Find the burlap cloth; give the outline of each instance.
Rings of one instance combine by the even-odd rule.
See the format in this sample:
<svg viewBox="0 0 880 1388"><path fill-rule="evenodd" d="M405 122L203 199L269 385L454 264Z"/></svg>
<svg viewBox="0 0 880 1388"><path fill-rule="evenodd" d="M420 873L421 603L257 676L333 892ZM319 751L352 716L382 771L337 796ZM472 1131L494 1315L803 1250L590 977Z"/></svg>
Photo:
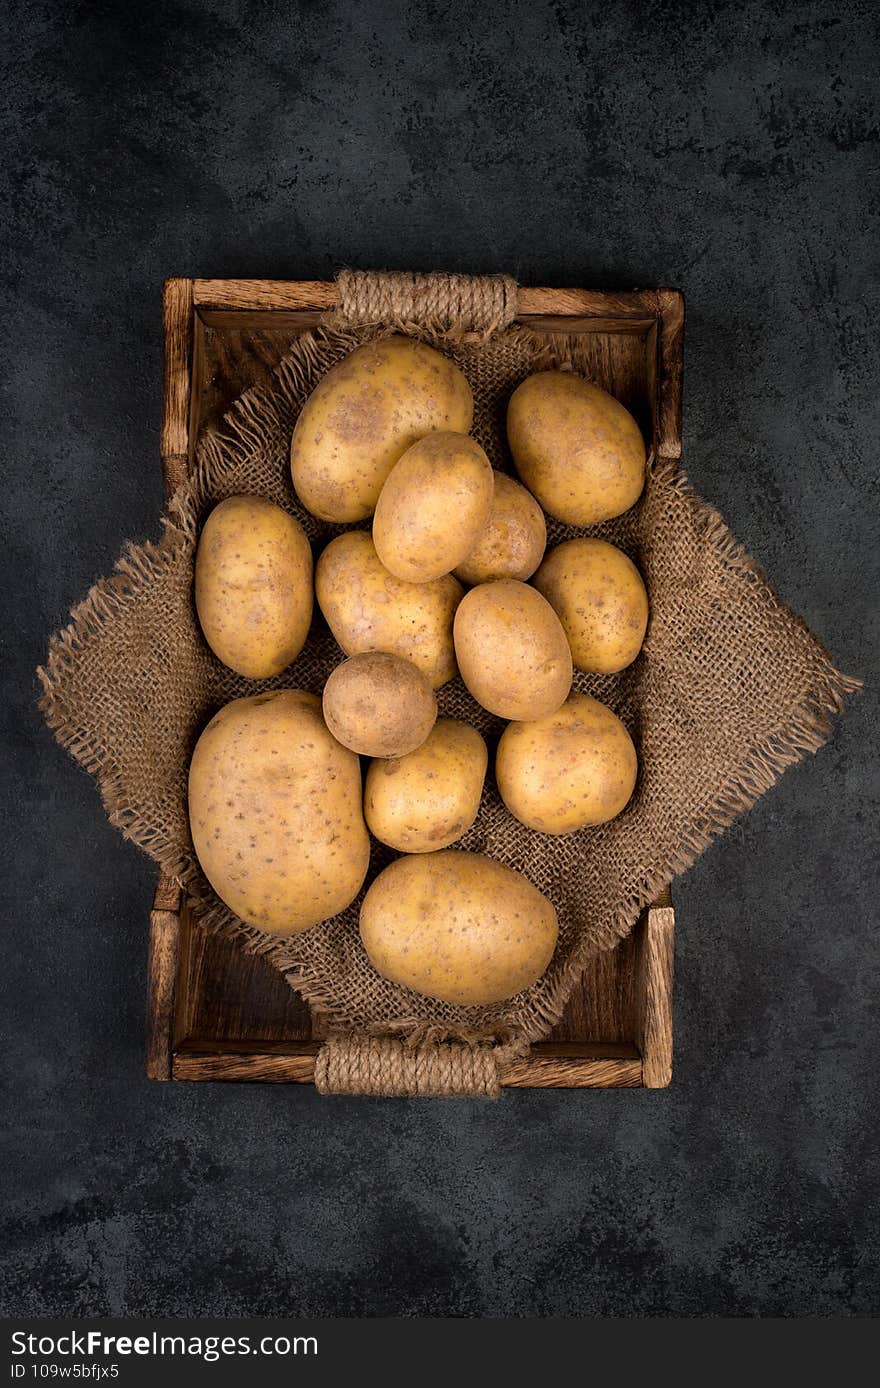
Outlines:
<svg viewBox="0 0 880 1388"><path fill-rule="evenodd" d="M298 409L326 370L358 344L391 328L416 333L456 360L472 386L476 407L473 431L496 467L510 469L503 415L512 389L533 370L551 364L579 367L576 337L545 337L512 325L517 287L507 278L347 275L340 277L340 307L321 327L295 340L269 383L243 394L218 430L201 437L195 473L172 498L161 543L130 546L112 578L97 583L49 647L41 706L58 739L98 779L110 820L184 886L202 922L265 957L328 1019L332 1036L317 1062L319 1088L354 1092L495 1093L497 1060L523 1049L557 1022L590 952L610 948L630 931L641 910L792 763L821 745L846 693L858 685L837 672L818 640L776 597L714 508L694 496L675 460L652 457L644 497L628 514L592 530L621 546L639 566L649 589L652 616L644 649L634 666L614 677L575 676L575 686L609 704L629 727L640 753L640 773L634 799L616 821L562 838L540 835L517 823L500 802L490 771L477 820L460 844L519 869L554 902L560 919L559 945L548 971L529 991L490 1007L457 1007L435 1002L378 977L365 956L357 934L360 896L346 912L297 936L282 940L246 926L223 905L201 873L190 839L185 801L191 748L207 720L225 701L269 687L301 687L317 693L343 655L318 614L304 652L282 677L258 684L238 676L215 659L200 634L192 599L193 556L200 524L217 500L241 492L267 496L300 518L317 550L337 532L302 509L291 488L287 452ZM439 692L440 713L468 719L495 745L503 727L454 680ZM395 856L376 843L367 883ZM579 533L550 521L549 544Z"/></svg>

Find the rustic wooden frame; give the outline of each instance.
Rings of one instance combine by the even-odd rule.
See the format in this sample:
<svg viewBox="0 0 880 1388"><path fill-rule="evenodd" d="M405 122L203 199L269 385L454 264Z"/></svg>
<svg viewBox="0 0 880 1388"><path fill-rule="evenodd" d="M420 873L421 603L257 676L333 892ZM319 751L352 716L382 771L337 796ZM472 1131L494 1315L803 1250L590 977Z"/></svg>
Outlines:
<svg viewBox="0 0 880 1388"><path fill-rule="evenodd" d="M593 963L583 999L574 998L557 1033L501 1072L501 1083L509 1087L666 1087L672 1074L672 993L674 914L668 892L644 912L628 942ZM301 999L291 1004L302 1019L301 1034L273 1040L206 1035L198 1007L200 981L205 975L205 940L189 913L183 892L171 879L160 877L150 918L147 1023L147 1076L152 1079L227 1080L311 1083L323 1032L320 1018L311 1018ZM174 278L164 288L165 371L161 449L165 494L169 497L191 469L199 423L199 385L204 375L206 333L303 330L336 304L336 285L330 282ZM683 296L669 288L616 294L582 289L522 288L518 290L517 321L545 331L635 335L644 340L646 378L651 393L652 445L657 456L680 457L683 315ZM616 1039L588 1040L580 1033L610 1030ZM259 959L248 967L270 969ZM625 963L615 958L624 949Z"/></svg>

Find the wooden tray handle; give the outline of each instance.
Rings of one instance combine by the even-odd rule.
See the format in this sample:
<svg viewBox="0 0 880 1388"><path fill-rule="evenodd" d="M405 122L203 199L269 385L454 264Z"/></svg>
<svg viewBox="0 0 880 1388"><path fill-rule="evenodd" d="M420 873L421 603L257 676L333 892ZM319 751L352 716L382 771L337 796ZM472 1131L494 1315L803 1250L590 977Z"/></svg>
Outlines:
<svg viewBox="0 0 880 1388"><path fill-rule="evenodd" d="M322 1094L401 1096L463 1096L495 1098L501 1093L494 1050L488 1045L470 1046L456 1042L426 1043L413 1048L398 1039L354 1034L332 1037L325 1042L318 1054L315 1067L315 1085Z"/></svg>
<svg viewBox="0 0 880 1388"><path fill-rule="evenodd" d="M355 324L429 323L470 333L488 334L508 326L517 314L518 292L516 281L508 275L473 276L464 274L389 272L342 270L337 277L337 312L342 321Z"/></svg>

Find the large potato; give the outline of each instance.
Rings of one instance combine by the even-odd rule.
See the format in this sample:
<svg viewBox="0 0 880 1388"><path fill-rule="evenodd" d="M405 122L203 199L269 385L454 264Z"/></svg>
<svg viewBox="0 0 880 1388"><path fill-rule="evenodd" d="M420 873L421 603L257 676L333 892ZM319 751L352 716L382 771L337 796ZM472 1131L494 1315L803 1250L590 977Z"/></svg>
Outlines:
<svg viewBox="0 0 880 1388"><path fill-rule="evenodd" d="M622 811L632 795L637 775L637 755L628 731L614 712L590 696L574 692L557 712L529 723L510 723L499 741L495 767L498 790L511 813L526 826L545 833L563 834L610 820Z"/></svg>
<svg viewBox="0 0 880 1388"><path fill-rule="evenodd" d="M507 425L508 438L518 474L549 515L570 525L588 526L620 515L634 504L644 487L646 452L639 426L624 406L608 393L571 372L549 371L529 376L514 392L508 404Z"/></svg>
<svg viewBox="0 0 880 1388"><path fill-rule="evenodd" d="M379 495L372 527L373 540L381 563L398 578L417 583L428 582L450 572L467 555L488 520L493 494L492 466L480 445L465 434L437 431L414 443L395 463Z"/></svg>
<svg viewBox="0 0 880 1388"><path fill-rule="evenodd" d="M323 711L327 726L340 743L357 753L372 757L398 757L412 751L424 742L437 718L437 703L428 680L412 663L397 656L379 652L366 652L352 657L335 668L327 679L323 694Z"/></svg>
<svg viewBox="0 0 880 1388"><path fill-rule="evenodd" d="M315 584L318 603L336 640L347 656L373 650L399 655L417 666L435 689L454 677L457 672L453 643L453 617L464 590L450 574L426 584L414 584L395 578L380 561L369 533L354 531L338 536L326 548L317 562Z"/></svg>
<svg viewBox="0 0 880 1388"><path fill-rule="evenodd" d="M363 881L369 861L369 838L361 811L361 779L358 758L335 740L324 723L318 698L302 691L286 690L236 700L221 709L201 734L192 757L189 778L189 811L193 843L203 871L223 901L242 919L264 930L283 935L299 932L338 913L351 903Z"/></svg>
<svg viewBox="0 0 880 1388"><path fill-rule="evenodd" d="M648 618L648 595L638 569L623 552L608 542L593 538L577 538L560 544L546 556L533 580L534 586L549 602L559 617L567 637L575 666L582 671L603 674L621 671L636 659L644 640Z"/></svg>
<svg viewBox="0 0 880 1388"><path fill-rule="evenodd" d="M239 495L220 502L210 514L202 530L195 558L195 601L200 624L208 644L221 661L241 675L256 679L277 675L293 661L303 647L310 626L313 605L312 556L308 540L298 521L272 502L259 496Z"/></svg>
<svg viewBox="0 0 880 1388"><path fill-rule="evenodd" d="M463 561L456 565L454 573L464 584L473 585L504 578L526 580L534 573L541 561L546 545L546 525L543 512L534 497L514 479L496 471L493 475L494 491L489 517L474 545Z"/></svg>
<svg viewBox="0 0 880 1388"><path fill-rule="evenodd" d="M459 603L454 622L455 651L462 678L474 698L494 715L513 720L531 720L553 712L564 702L572 682L572 658L563 629L552 607L536 590L517 580L499 580L472 588Z"/></svg>
<svg viewBox="0 0 880 1388"><path fill-rule="evenodd" d="M361 906L360 933L369 959L382 976L431 997L453 1004L490 1004L512 996L534 983L549 965L557 940L558 928L555 908L524 876L483 855L454 850L399 858L380 874L370 887Z"/></svg>
<svg viewBox="0 0 880 1388"><path fill-rule="evenodd" d="M479 807L488 758L485 741L475 729L456 719L439 719L421 747L400 758L371 761L365 780L364 811L368 828L378 839L399 851L410 854L443 849L459 839L473 824Z"/></svg>
<svg viewBox="0 0 880 1388"><path fill-rule="evenodd" d="M358 347L324 376L301 409L291 442L291 470L295 490L306 508L320 518L337 523L359 521L371 515L390 470L407 448L430 432L444 430L468 433L473 417L473 396L465 377L452 362L428 345L397 334Z"/></svg>

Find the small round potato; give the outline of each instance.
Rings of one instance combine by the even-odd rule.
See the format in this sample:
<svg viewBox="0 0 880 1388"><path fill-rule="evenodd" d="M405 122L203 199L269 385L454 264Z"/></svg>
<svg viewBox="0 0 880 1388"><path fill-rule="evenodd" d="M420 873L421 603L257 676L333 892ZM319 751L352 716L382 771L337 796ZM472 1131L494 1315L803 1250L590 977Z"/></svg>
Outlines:
<svg viewBox="0 0 880 1388"><path fill-rule="evenodd" d="M203 730L193 753L189 775L189 810L192 839L200 865L219 896L241 919L265 931L283 935L297 933L344 910L358 893L367 871L371 846L361 810L361 778L358 758L334 739L323 721L319 698L303 691L284 690L236 700L222 708Z"/></svg>
<svg viewBox="0 0 880 1388"><path fill-rule="evenodd" d="M563 628L549 603L530 586L515 580L499 580L472 588L461 601L454 620L455 649L461 676L471 694L485 709L507 720L532 720L556 711L568 695L572 679L572 659Z"/></svg>
<svg viewBox="0 0 880 1388"><path fill-rule="evenodd" d="M383 651L411 661L424 674L433 688L438 688L457 674L453 640L453 616L465 590L450 574L426 584L414 584L393 577L379 559L370 534L352 530L335 538L325 549L317 562L315 584L319 606L338 644L348 656L367 651Z"/></svg>
<svg viewBox="0 0 880 1388"><path fill-rule="evenodd" d="M493 494L493 471L488 458L478 443L463 433L433 432L411 446L394 465L380 493L373 522L373 539L379 559L394 576L407 581L423 584L450 572L468 553L488 520Z"/></svg>
<svg viewBox="0 0 880 1388"><path fill-rule="evenodd" d="M588 695L574 692L557 712L529 723L510 723L499 741L495 767L498 790L511 813L527 827L549 834L563 834L611 820L623 810L633 793L637 774L637 755L626 727L610 709Z"/></svg>
<svg viewBox="0 0 880 1388"><path fill-rule="evenodd" d="M533 580L535 588L547 599L559 617L567 637L575 666L581 671L603 674L620 672L634 661L642 647L648 620L648 595L639 571L629 558L614 545L597 538L576 538L563 543L548 553Z"/></svg>
<svg viewBox="0 0 880 1388"><path fill-rule="evenodd" d="M488 758L485 741L475 729L456 719L439 719L421 747L401 758L371 761L365 783L364 810L367 825L376 838L403 853L421 853L445 848L464 835L474 822L479 807Z"/></svg>
<svg viewBox="0 0 880 1388"><path fill-rule="evenodd" d="M220 502L209 515L199 539L195 562L195 602L201 628L212 651L224 664L245 677L261 680L281 673L300 653L309 631L313 609L312 556L307 536L296 519L270 501L258 496L238 495Z"/></svg>
<svg viewBox="0 0 880 1388"><path fill-rule="evenodd" d="M555 908L523 875L485 856L457 849L398 858L376 878L365 896L360 912L360 933L368 958L382 976L437 1000L460 1005L486 1005L511 997L535 982L548 966L557 942L558 926Z"/></svg>
<svg viewBox="0 0 880 1388"><path fill-rule="evenodd" d="M505 474L495 471L493 475L494 488L492 505L487 522L467 557L453 569L457 578L469 586L504 578L526 580L534 573L541 561L546 545L546 522L540 506L533 496L519 483Z"/></svg>
<svg viewBox="0 0 880 1388"><path fill-rule="evenodd" d="M351 657L332 671L325 685L323 696L324 718L333 736L344 746L359 754L377 758L400 757L420 747L434 726L437 715L437 703L429 682L413 664L397 656L378 652L368 652Z"/></svg>
<svg viewBox="0 0 880 1388"><path fill-rule="evenodd" d="M354 350L324 376L304 404L293 432L291 447L291 473L297 495L313 515L335 523L356 522L371 515L390 470L408 447L436 429L468 433L473 419L473 396L462 372L440 352L414 339L396 335L369 342Z"/></svg>
<svg viewBox="0 0 880 1388"><path fill-rule="evenodd" d="M571 372L549 371L530 376L515 390L509 402L507 417L508 439L519 476L548 514L569 525L586 526L619 516L635 503L644 487L646 452L639 426L627 409L610 394Z"/></svg>

